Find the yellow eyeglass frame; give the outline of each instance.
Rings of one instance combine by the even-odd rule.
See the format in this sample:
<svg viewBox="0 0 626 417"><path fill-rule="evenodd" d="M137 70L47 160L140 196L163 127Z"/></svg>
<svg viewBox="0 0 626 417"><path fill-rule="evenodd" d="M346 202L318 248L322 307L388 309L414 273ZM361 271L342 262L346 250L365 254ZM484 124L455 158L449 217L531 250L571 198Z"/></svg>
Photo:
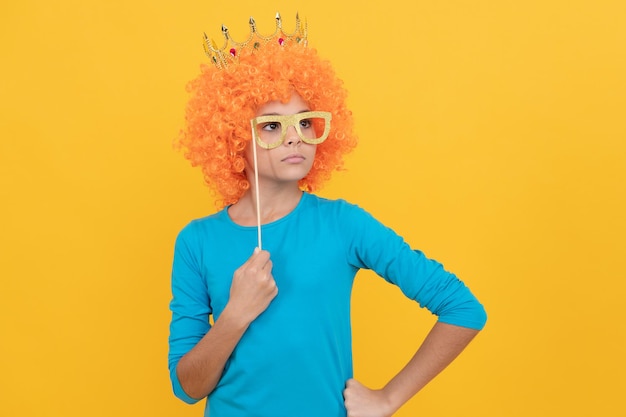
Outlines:
<svg viewBox="0 0 626 417"><path fill-rule="evenodd" d="M309 111L290 115L271 115L259 116L251 119L251 125L253 138L259 146L265 149L273 149L281 145L284 141L286 137L288 127L293 125L301 140L308 144L319 144L326 140L329 134L332 116L330 112L318 111ZM271 122L278 123L281 125L281 131L280 140L270 144L263 142L257 134L257 128L259 124ZM305 119L322 118L325 122L324 133L318 138L307 138L303 133L301 129L300 122Z"/></svg>

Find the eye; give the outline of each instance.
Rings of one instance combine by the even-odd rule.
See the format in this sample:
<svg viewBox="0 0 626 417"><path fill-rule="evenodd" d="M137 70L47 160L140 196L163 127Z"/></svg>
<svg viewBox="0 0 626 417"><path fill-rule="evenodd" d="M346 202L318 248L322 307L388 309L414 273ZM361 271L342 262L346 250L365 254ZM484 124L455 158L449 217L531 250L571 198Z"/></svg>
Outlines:
<svg viewBox="0 0 626 417"><path fill-rule="evenodd" d="M300 127L305 129L308 128L312 127L312 121L309 119L304 119L300 121Z"/></svg>
<svg viewBox="0 0 626 417"><path fill-rule="evenodd" d="M267 131L273 131L281 128L281 126L279 122L266 122L268 123L264 123L261 127L262 130Z"/></svg>

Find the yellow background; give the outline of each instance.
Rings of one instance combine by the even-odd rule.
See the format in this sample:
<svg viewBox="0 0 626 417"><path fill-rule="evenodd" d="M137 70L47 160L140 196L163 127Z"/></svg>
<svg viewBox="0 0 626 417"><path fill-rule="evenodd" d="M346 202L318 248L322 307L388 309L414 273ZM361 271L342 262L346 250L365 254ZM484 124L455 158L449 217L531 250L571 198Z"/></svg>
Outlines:
<svg viewBox="0 0 626 417"><path fill-rule="evenodd" d="M490 322L462 357L396 415L401 416L624 416L625 377L626 205L626 9L623 1L351 1L271 1L201 2L28 0L3 3L0 13L0 262L0 416L201 416L203 405L187 406L172 397L166 368L170 266L174 236L189 220L215 211L213 201L200 176L170 145L182 125L186 83L206 60L201 47L202 31L218 39L222 22L241 38L253 14L261 31L272 31L274 11L280 11L289 30L296 10L308 18L311 44L332 61L348 87L361 141L346 167L321 194L356 202L464 279L487 307ZM364 272L356 281L354 307L356 377L374 387L382 386L408 359L434 320L386 283Z"/></svg>

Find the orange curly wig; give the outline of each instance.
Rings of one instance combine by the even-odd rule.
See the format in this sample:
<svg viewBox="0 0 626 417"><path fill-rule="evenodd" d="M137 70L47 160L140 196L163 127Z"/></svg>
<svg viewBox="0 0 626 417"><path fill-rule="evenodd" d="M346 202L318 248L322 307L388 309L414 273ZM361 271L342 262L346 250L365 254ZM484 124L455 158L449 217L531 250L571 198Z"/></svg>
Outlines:
<svg viewBox="0 0 626 417"><path fill-rule="evenodd" d="M189 83L187 89L192 95L187 105L185 129L181 131L178 143L193 166L200 166L207 184L222 197L217 203L224 206L236 203L250 186L244 171L245 165L244 150L251 141L250 121L259 107L270 101L288 102L292 93L296 91L309 105L311 110L328 111L332 113L331 131L327 140L318 146L312 170L299 183L300 188L306 191L314 191L330 178L332 171L342 169L344 156L356 146L357 138L353 132L353 117L346 105L347 92L328 61L322 60L314 49L295 42L286 42L280 46L278 42L271 41L255 51L243 50L239 52L239 63L220 70L209 64L202 65L200 75Z"/></svg>

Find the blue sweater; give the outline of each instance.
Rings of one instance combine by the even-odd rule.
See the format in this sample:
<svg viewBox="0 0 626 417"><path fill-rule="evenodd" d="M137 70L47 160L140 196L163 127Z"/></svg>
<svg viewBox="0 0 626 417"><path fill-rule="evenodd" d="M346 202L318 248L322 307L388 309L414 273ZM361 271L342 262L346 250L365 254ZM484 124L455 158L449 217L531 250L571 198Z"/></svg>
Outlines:
<svg viewBox="0 0 626 417"><path fill-rule="evenodd" d="M279 292L266 310L250 325L227 362L220 381L208 398L205 416L218 417L314 417L346 417L342 394L346 381L353 375L350 317L350 297L354 276L360 268L370 269L402 290L404 294L435 314L441 322L481 330L486 320L484 309L463 283L443 269L442 265L411 249L402 238L361 209L342 200L327 200L305 192L299 204L289 215L262 227L264 249L269 250L273 264L273 273ZM173 264L169 363L170 375L175 395L189 403L197 402L184 392L176 375L176 366L181 357L197 344L210 329L209 314L217 319L227 304L233 272L248 259L257 243L256 227L245 227L235 224L224 209L216 214L193 221L181 231L177 239Z"/></svg>

